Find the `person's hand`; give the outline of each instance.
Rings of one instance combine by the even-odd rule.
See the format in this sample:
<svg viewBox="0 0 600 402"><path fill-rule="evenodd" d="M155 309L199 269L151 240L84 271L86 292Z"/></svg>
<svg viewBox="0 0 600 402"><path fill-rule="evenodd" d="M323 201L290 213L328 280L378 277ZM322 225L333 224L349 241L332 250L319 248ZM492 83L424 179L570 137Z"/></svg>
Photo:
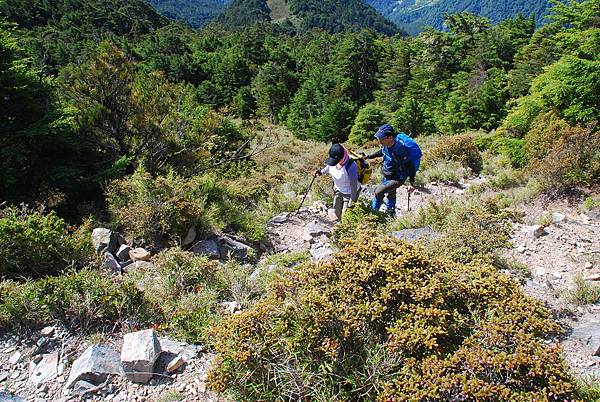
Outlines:
<svg viewBox="0 0 600 402"><path fill-rule="evenodd" d="M315 177L317 176L321 176L322 174L320 170L321 169L317 169L314 171L314 175Z"/></svg>
<svg viewBox="0 0 600 402"><path fill-rule="evenodd" d="M360 155L360 157L364 159L368 159L368 155L364 152L361 152Z"/></svg>
<svg viewBox="0 0 600 402"><path fill-rule="evenodd" d="M415 191L415 187L411 184L409 184L407 188L408 195L409 194L410 194L414 192Z"/></svg>

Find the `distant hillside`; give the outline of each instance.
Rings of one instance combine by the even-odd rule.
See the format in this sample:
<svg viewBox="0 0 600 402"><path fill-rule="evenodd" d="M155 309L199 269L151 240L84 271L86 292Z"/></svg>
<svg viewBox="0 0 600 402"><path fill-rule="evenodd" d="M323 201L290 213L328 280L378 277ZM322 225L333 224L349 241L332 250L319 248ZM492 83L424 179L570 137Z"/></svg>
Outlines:
<svg viewBox="0 0 600 402"><path fill-rule="evenodd" d="M466 11L487 17L493 22L498 22L516 14L521 13L528 16L535 12L538 25L543 22L543 18L550 6L550 0L398 0L364 0L397 25L412 34L418 33L429 25L439 29L443 28L443 13L454 13Z"/></svg>
<svg viewBox="0 0 600 402"><path fill-rule="evenodd" d="M234 0L224 12L219 19L225 26L238 27L258 22L265 22L269 21L278 22L291 21L297 30L304 31L314 28L320 28L331 33L339 32L350 29L370 28L386 34L392 34L400 32L391 22L387 20L373 8L360 0L334 0L330 1L314 0L289 0L284 3L280 1L254 0Z"/></svg>
<svg viewBox="0 0 600 402"><path fill-rule="evenodd" d="M169 18L184 21L194 28L199 28L220 15L232 0L147 0L163 15Z"/></svg>

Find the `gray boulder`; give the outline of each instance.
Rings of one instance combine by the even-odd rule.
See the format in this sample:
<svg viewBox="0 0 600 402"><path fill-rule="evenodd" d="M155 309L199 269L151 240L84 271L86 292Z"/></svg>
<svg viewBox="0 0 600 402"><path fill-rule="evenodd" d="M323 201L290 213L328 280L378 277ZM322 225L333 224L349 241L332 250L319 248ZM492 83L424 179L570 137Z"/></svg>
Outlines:
<svg viewBox="0 0 600 402"><path fill-rule="evenodd" d="M69 388L79 381L85 381L97 385L103 382L111 374L123 376L119 353L107 345L97 344L86 349L82 355L74 361L67 381L64 387Z"/></svg>
<svg viewBox="0 0 600 402"><path fill-rule="evenodd" d="M231 257L241 260L247 259L254 251L253 248L245 244L226 235L223 235L220 239L220 254L222 259L225 259Z"/></svg>
<svg viewBox="0 0 600 402"><path fill-rule="evenodd" d="M121 362L127 378L133 382L146 383L152 378L154 371L154 365L161 352L161 347L157 337L153 329L146 330L125 334L121 354Z"/></svg>
<svg viewBox="0 0 600 402"><path fill-rule="evenodd" d="M58 363L59 359L58 352L52 352L52 353L43 355L42 359L35 367L32 371L29 380L30 383L37 387L56 378L58 375Z"/></svg>
<svg viewBox="0 0 600 402"><path fill-rule="evenodd" d="M112 273L121 274L122 270L121 266L117 260L110 252L106 252L103 257L103 267Z"/></svg>
<svg viewBox="0 0 600 402"><path fill-rule="evenodd" d="M117 250L119 243L118 239L118 235L109 229L103 228L95 228L92 233L92 243L96 253L100 253L106 251L113 253Z"/></svg>
<svg viewBox="0 0 600 402"><path fill-rule="evenodd" d="M212 240L202 240L197 242L194 246L192 250L193 253L198 254L205 255L211 258L216 258L217 260L221 256L219 247L216 241Z"/></svg>

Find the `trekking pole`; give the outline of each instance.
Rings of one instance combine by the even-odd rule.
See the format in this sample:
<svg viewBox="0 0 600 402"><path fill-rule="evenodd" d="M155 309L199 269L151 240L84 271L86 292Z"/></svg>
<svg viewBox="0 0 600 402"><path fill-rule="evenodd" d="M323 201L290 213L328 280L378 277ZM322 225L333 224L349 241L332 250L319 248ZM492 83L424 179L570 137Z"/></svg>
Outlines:
<svg viewBox="0 0 600 402"><path fill-rule="evenodd" d="M407 211L410 211L410 200L411 192L408 192L407 201Z"/></svg>
<svg viewBox="0 0 600 402"><path fill-rule="evenodd" d="M317 176L318 175L314 174L312 179L303 197L300 205L295 213L296 214L299 212L310 190Z"/></svg>

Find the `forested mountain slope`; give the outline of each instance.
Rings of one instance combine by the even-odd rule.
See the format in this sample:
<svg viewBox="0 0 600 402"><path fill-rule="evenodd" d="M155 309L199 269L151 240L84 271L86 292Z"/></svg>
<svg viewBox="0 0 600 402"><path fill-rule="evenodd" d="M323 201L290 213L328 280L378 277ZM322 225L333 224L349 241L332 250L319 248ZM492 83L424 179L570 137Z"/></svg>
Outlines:
<svg viewBox="0 0 600 402"><path fill-rule="evenodd" d="M466 11L489 18L493 22L498 22L521 13L527 16L535 14L538 25L542 23L543 18L551 4L550 0L439 0L405 0L401 1L391 0L365 0L372 6L400 27L413 34L419 32L429 25L440 30L443 26L443 13L454 13Z"/></svg>
<svg viewBox="0 0 600 402"><path fill-rule="evenodd" d="M215 18L223 12L230 0L148 0L160 13L166 17L177 20L181 20L186 22L191 26L195 28L199 28Z"/></svg>
<svg viewBox="0 0 600 402"><path fill-rule="evenodd" d="M399 32L397 28L374 9L366 4L361 0L353 0L345 1L337 0L329 1L307 0L288 0L287 4L290 12L289 20L296 21L295 29L301 32L314 28L320 28L330 33L341 32L348 29L365 28L370 28L389 35ZM220 20L225 26L238 28L257 22L271 21L272 17L269 3L265 0L234 0L226 10Z"/></svg>

